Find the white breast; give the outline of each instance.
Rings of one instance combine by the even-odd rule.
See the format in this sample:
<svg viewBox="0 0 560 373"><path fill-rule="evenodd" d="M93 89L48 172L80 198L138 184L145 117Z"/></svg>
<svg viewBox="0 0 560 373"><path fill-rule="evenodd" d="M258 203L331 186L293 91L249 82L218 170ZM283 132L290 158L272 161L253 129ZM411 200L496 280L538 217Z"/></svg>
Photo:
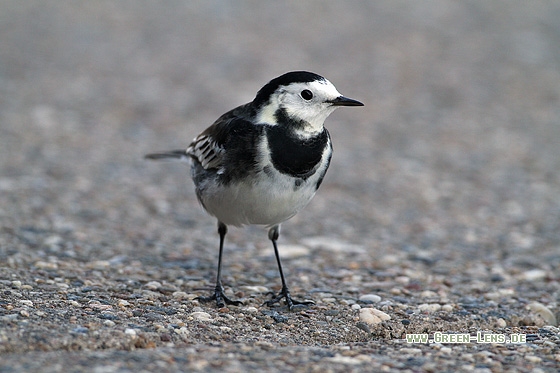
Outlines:
<svg viewBox="0 0 560 373"><path fill-rule="evenodd" d="M306 180L296 178L280 173L273 167L269 156L268 145L265 137L260 149L259 172L242 182L225 185L213 184L206 189L203 198L204 206L209 213L225 224L239 226L250 224L273 226L289 219L306 206L315 194L318 182L324 175L328 166L328 160L331 152L330 145L325 148L322 159L317 168L316 172Z"/></svg>

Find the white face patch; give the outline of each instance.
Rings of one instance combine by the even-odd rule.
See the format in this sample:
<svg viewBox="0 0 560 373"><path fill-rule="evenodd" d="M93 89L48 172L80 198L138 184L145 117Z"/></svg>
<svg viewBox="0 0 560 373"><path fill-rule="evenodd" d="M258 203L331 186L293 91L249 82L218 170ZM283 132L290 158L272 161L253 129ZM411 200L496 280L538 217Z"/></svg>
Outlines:
<svg viewBox="0 0 560 373"><path fill-rule="evenodd" d="M327 80L302 83L293 83L286 86L282 86L271 96L270 101L266 106L262 107L257 119L258 123L276 125L275 113L279 108L283 108L289 116L299 121L305 121L308 125L301 131L306 134L312 134L322 131L324 122L329 115L338 107L333 105L329 102L341 96L341 95L332 83ZM308 98L311 91L312 97Z"/></svg>

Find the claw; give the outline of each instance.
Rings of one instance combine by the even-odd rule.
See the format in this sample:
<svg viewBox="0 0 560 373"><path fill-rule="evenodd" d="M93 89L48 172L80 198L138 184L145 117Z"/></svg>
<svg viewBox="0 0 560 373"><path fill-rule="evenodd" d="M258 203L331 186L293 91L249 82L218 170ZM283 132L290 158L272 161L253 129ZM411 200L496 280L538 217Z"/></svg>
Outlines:
<svg viewBox="0 0 560 373"><path fill-rule="evenodd" d="M243 304L241 301L232 300L227 297L224 293L224 289L220 286L216 286L214 293L210 296L200 296L195 298L195 299L205 303L216 301L217 308L223 308L226 304L229 305L239 306Z"/></svg>
<svg viewBox="0 0 560 373"><path fill-rule="evenodd" d="M264 305L271 307L276 303L279 303L283 298L287 306L290 311L294 310L295 306L301 306L306 307L315 304L315 302L309 300L301 301L293 299L290 294L288 288L284 287L277 296L272 299L265 302Z"/></svg>

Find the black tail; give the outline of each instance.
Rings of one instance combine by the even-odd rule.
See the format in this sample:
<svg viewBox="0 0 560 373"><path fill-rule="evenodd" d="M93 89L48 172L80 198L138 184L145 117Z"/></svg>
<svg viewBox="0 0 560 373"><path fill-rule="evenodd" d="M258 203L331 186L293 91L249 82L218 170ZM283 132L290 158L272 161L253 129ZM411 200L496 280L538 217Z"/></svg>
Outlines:
<svg viewBox="0 0 560 373"><path fill-rule="evenodd" d="M145 159L157 160L164 159L165 159L188 160L189 158L185 150L173 150L175 151L170 151L159 153L154 153L145 155Z"/></svg>

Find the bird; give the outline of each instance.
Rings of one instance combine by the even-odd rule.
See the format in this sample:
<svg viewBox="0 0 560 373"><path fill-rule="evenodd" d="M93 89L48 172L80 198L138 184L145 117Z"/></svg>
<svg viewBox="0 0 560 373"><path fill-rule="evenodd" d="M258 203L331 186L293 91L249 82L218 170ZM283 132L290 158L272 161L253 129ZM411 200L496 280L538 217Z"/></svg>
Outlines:
<svg viewBox="0 0 560 373"><path fill-rule="evenodd" d="M364 106L362 102L343 96L329 80L315 73L304 71L291 71L272 79L259 90L252 101L228 111L195 138L186 149L176 150L148 154L144 158L153 160L170 159L190 161L192 178L198 200L206 212L217 219L219 242L218 263L215 288L210 296L201 296L196 299L202 302L215 302L218 309L229 305L240 306L243 302L227 298L222 281L222 261L225 237L229 226L261 225L268 229L268 238L272 243L281 280L281 291L263 304L272 307L283 300L289 310L314 304L314 301L292 299L284 274L277 245L281 224L294 216L308 204L322 183L330 163L333 149L329 132L324 126L325 119L336 109L343 106Z"/></svg>

